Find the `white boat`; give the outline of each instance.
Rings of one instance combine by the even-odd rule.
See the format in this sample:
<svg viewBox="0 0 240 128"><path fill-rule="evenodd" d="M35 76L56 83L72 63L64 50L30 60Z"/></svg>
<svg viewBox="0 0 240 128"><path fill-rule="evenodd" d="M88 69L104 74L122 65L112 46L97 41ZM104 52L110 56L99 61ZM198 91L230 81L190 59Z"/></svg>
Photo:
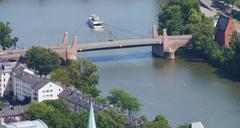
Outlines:
<svg viewBox="0 0 240 128"><path fill-rule="evenodd" d="M92 14L91 16L90 14L89 21L88 22L90 27L94 29L103 29L103 23L100 19L100 17L94 14Z"/></svg>

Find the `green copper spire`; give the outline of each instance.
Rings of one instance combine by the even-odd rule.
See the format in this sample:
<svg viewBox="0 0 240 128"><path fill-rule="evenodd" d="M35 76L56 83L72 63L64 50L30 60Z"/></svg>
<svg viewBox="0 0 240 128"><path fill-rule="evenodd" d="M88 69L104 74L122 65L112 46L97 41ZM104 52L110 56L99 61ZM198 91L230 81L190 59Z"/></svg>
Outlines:
<svg viewBox="0 0 240 128"><path fill-rule="evenodd" d="M88 122L88 127L86 128L96 128L96 125L95 120L93 106L91 101L90 110Z"/></svg>

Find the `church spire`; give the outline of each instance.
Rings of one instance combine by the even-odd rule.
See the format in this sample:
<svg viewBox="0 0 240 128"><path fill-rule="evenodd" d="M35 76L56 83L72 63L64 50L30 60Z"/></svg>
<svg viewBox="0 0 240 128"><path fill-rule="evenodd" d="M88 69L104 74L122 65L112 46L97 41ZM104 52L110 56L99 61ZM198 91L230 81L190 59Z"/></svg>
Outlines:
<svg viewBox="0 0 240 128"><path fill-rule="evenodd" d="M88 123L88 127L86 128L96 128L95 117L94 116L94 112L92 102L91 100L90 109Z"/></svg>

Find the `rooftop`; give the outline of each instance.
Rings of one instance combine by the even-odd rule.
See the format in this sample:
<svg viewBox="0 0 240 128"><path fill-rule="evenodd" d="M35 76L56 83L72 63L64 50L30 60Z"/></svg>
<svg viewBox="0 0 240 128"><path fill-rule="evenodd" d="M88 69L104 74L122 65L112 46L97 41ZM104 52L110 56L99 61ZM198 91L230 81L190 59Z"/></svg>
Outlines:
<svg viewBox="0 0 240 128"><path fill-rule="evenodd" d="M12 123L4 125L1 125L0 127L3 128L48 128L46 124L41 120L36 120L32 121L24 121Z"/></svg>
<svg viewBox="0 0 240 128"><path fill-rule="evenodd" d="M14 70L15 74L14 77L26 82L32 85L34 90L38 90L44 86L48 83L50 82L50 80L42 78L39 76L34 74L28 70L27 69L24 65L20 65Z"/></svg>
<svg viewBox="0 0 240 128"><path fill-rule="evenodd" d="M0 117L2 117L15 116L20 115L24 113L27 107L28 106L9 106L1 108L0 113Z"/></svg>
<svg viewBox="0 0 240 128"><path fill-rule="evenodd" d="M228 25L230 18L226 16L220 16L217 23L217 27L216 25L218 31L225 32L226 29Z"/></svg>
<svg viewBox="0 0 240 128"><path fill-rule="evenodd" d="M92 100L93 107L95 112L98 112L105 109L109 109L110 105L108 104L103 104L98 102L89 96L84 95L83 93L75 89L66 88L66 89L59 94L59 98L67 101L78 105L86 109L87 110L89 110L91 103ZM123 114L124 115L126 119L128 124L132 126L138 126L145 123L140 119L136 118L136 117L131 115L127 115ZM122 112L120 111L116 109L119 113Z"/></svg>
<svg viewBox="0 0 240 128"><path fill-rule="evenodd" d="M192 122L191 124L191 128L204 128L203 124L200 122Z"/></svg>
<svg viewBox="0 0 240 128"><path fill-rule="evenodd" d="M16 62L12 62L2 61L4 62L0 62L0 72L11 72L15 66L16 64Z"/></svg>
<svg viewBox="0 0 240 128"><path fill-rule="evenodd" d="M90 97L85 95L81 92L75 89L72 89L68 88L66 89L59 94L59 98L62 99L69 101L82 107L86 109L87 110L89 110L90 106L90 102L92 101L94 109L94 111L96 111L97 112L102 110L108 108L108 105L100 103L96 101L95 101Z"/></svg>

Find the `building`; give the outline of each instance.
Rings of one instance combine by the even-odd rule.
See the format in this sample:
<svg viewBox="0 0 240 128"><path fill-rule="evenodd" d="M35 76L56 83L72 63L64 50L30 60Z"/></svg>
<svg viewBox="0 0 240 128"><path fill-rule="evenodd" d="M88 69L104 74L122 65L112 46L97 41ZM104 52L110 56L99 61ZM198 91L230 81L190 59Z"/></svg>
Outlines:
<svg viewBox="0 0 240 128"><path fill-rule="evenodd" d="M204 128L203 124L200 122L192 122L190 128Z"/></svg>
<svg viewBox="0 0 240 128"><path fill-rule="evenodd" d="M89 110L91 106L91 102L93 107L93 108L95 112L97 112L111 108L109 107L111 106L107 104L103 104L96 101L92 98L83 94L83 93L75 89L67 88L66 89L62 91L59 95L59 99L61 99L64 103L71 111L78 112L85 112L89 111ZM145 122L140 119L136 117L131 115L126 115L124 112L123 114L126 119L127 125L132 127L136 127L145 123ZM116 109L120 114L122 112Z"/></svg>
<svg viewBox="0 0 240 128"><path fill-rule="evenodd" d="M0 108L0 125L8 123L21 121L25 119L24 115L25 109L26 111L27 106L5 106L7 107Z"/></svg>
<svg viewBox="0 0 240 128"><path fill-rule="evenodd" d="M62 92L64 88L48 79L41 78L41 77L35 74L31 70L27 69L24 65L19 65L14 71L13 82L14 98L15 96L16 100L23 102L24 101L26 102L35 100L36 101L40 102L46 100L53 100L58 99L58 94Z"/></svg>
<svg viewBox="0 0 240 128"><path fill-rule="evenodd" d="M95 101L90 97L85 95L81 92L75 89L66 88L66 89L62 91L59 95L59 99L61 99L70 110L76 112L85 112L89 111L90 106L90 102L92 101L95 113L96 112L98 112L104 109L107 109L108 107L108 105L99 103L100 102Z"/></svg>
<svg viewBox="0 0 240 128"><path fill-rule="evenodd" d="M232 20L232 19L226 16L220 16L217 23L216 28L217 31L216 32L215 39L217 43L221 46L228 47L230 46L230 44L233 34L234 30L235 30L233 21Z"/></svg>
<svg viewBox="0 0 240 128"><path fill-rule="evenodd" d="M9 62L6 60L1 60L0 63L0 97L3 97L4 95L8 95L13 93L12 78L11 80L12 75L12 71L16 64L16 62Z"/></svg>
<svg viewBox="0 0 240 128"><path fill-rule="evenodd" d="M28 121L24 121L12 123L3 125L0 126L0 128L48 128L48 127L43 121L38 119L39 120Z"/></svg>

